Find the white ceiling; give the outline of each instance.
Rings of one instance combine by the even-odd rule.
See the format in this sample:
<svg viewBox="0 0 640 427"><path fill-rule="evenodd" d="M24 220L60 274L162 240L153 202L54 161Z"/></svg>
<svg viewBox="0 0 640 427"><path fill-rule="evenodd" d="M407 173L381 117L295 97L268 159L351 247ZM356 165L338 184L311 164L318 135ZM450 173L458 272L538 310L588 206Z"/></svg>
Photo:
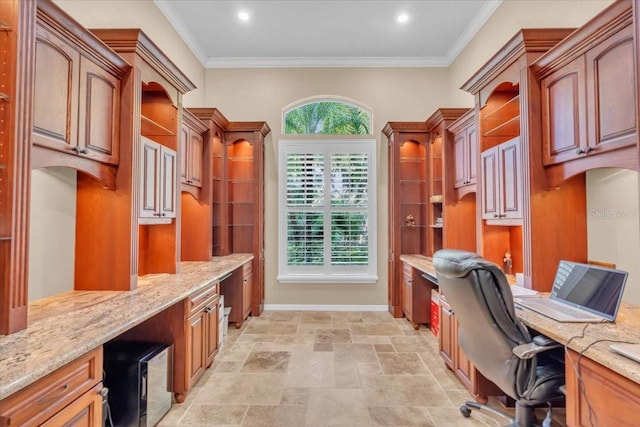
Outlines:
<svg viewBox="0 0 640 427"><path fill-rule="evenodd" d="M204 0L154 0L158 6L205 67L294 67L351 66L448 66L503 0L425 0L415 1L327 0L323 1L303 0L220 1ZM409 20L403 25L396 20L400 13L409 14ZM241 10L250 14L250 19L244 23L237 17Z"/></svg>

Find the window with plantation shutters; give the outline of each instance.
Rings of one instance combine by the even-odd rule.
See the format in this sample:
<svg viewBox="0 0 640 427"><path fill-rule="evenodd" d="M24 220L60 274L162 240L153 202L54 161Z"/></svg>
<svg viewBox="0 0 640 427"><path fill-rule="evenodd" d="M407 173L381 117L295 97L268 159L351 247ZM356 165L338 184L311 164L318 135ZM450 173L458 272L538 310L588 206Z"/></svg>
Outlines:
<svg viewBox="0 0 640 427"><path fill-rule="evenodd" d="M375 224L375 191L376 187L375 158L375 140L351 140L315 139L311 140L279 141L279 246L280 250L278 280L284 282L372 283L377 280L375 249Z"/></svg>

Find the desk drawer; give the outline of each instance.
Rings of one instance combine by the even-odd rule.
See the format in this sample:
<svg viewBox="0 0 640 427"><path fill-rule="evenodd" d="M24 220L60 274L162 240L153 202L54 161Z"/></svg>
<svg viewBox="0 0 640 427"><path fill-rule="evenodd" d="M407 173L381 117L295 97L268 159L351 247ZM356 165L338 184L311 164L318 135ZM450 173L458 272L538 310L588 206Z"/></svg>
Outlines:
<svg viewBox="0 0 640 427"><path fill-rule="evenodd" d="M208 302L219 293L218 288L218 281L212 283L208 286L189 297L187 301L187 309L189 313L189 316L201 310L206 304Z"/></svg>
<svg viewBox="0 0 640 427"><path fill-rule="evenodd" d="M41 379L24 389L12 395L0 402L0 426L35 426L41 424L101 382L103 371L103 361L102 346L90 352Z"/></svg>

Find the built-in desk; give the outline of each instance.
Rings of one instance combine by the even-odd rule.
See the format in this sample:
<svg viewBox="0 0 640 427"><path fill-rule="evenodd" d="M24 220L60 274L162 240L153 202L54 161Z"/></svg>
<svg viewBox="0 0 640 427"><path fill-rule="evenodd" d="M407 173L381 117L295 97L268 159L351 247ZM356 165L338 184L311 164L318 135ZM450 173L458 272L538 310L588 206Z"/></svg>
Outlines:
<svg viewBox="0 0 640 427"><path fill-rule="evenodd" d="M624 341L640 343L640 307L623 303L615 323L590 324L585 328L585 323L561 323L542 315L527 309L518 309L516 313L523 323L531 329L551 338L564 345L569 344L566 358L567 410L567 425L571 427L578 426L589 426L595 423L590 420L589 405L597 418L597 425L603 427L613 426L617 427L638 425L636 412L640 405L640 364L609 350L611 342ZM402 255L400 260L429 275L436 276L431 258L418 255ZM466 365L459 351L454 351L447 363L453 363L452 369L467 386L472 385L473 375L477 374L472 367L466 369L465 375L459 375L459 371ZM447 331L442 322L446 316L441 315L439 341L443 343L442 335ZM470 390L479 398L487 393L480 386L475 390ZM515 285L515 277L507 276L509 283ZM457 358L459 362L455 363L451 358ZM584 392L580 391L582 381Z"/></svg>
<svg viewBox="0 0 640 427"><path fill-rule="evenodd" d="M0 338L0 401L93 350L110 340L117 337L174 306L215 281L237 269L253 258L252 254L234 254L215 258L209 262L185 262L180 265L180 273L151 275L139 277L137 289L130 291L74 291L35 302L29 305L29 321L27 329Z"/></svg>
<svg viewBox="0 0 640 427"><path fill-rule="evenodd" d="M566 354L566 382L567 394L566 403L567 425L571 427L578 426L638 426L637 411L640 406L640 364L609 350L609 344L617 341L640 342L640 307L623 303L615 323L591 324L577 323L561 323L527 309L517 309L517 315L528 327L557 341L562 344L568 344L569 349Z"/></svg>

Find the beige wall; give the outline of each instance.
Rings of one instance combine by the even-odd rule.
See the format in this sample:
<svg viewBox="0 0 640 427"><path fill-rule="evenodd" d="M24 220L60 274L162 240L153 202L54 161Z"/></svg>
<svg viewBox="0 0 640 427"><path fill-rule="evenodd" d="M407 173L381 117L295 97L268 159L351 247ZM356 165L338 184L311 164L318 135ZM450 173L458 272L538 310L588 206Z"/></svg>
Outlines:
<svg viewBox="0 0 640 427"><path fill-rule="evenodd" d="M503 0L503 2L449 67L450 81L450 105L473 106L473 99L471 95L459 88L509 40L522 28L555 28L578 27L594 16L612 2L611 0L525 0Z"/></svg>
<svg viewBox="0 0 640 427"><path fill-rule="evenodd" d="M55 3L86 28L140 28L178 67L194 84L197 89L186 94L183 100L183 104L202 104L204 100L204 68L188 46L173 28L165 17L152 0L111 0L107 1L81 0L54 0Z"/></svg>
<svg viewBox="0 0 640 427"><path fill-rule="evenodd" d="M588 259L613 263L617 268L627 271L629 275L623 299L628 302L640 305L640 219L639 182L640 176L638 172L620 169L600 169L587 172L587 193Z"/></svg>
<svg viewBox="0 0 640 427"><path fill-rule="evenodd" d="M387 186L387 141L380 131L387 121L423 121L438 107L447 105L447 73L443 68L294 68L290 69L215 69L207 71L206 99L221 110L229 120L266 120L272 130L267 146L265 172L265 222L266 238L265 257L266 261L265 290L267 304L362 305L385 305L387 292L387 233L388 219ZM335 95L352 99L371 108L374 122L373 134L378 143L378 227L377 231L378 251L378 282L372 285L362 284L341 285L335 284L279 284L276 279L277 269L277 170L275 147L281 136L282 109L295 101L318 95Z"/></svg>
<svg viewBox="0 0 640 427"><path fill-rule="evenodd" d="M505 0L486 24L448 69L419 68L219 69L205 70L151 0L125 1L116 0L106 1L53 0L86 27L128 27L141 28L199 88L184 97L184 106L216 106L231 120L266 120L272 129L268 142L266 160L266 304L368 304L379 305L386 304L387 262L387 197L386 140L380 132L383 125L390 120L406 121L425 120L437 107L464 107L473 105L471 95L457 89L508 40L522 27L572 27L579 26L606 6L610 1L577 1L573 0L537 1ZM335 95L350 98L371 108L374 114L374 135L378 142L378 273L380 280L374 285L279 285L275 279L277 262L277 201L275 147L280 134L282 108L297 100L316 95ZM590 203L597 205L600 194L617 194L617 181L589 179ZM591 220L589 242L590 257L605 259L599 251L611 247L605 237L600 237ZM73 218L47 215L46 225L68 231ZM34 185L44 185L45 192L65 194L71 187L61 188L46 181ZM625 190L622 197L638 201L638 184L635 189ZM34 241L35 251L46 247L46 237L38 236ZM631 295L640 294L640 284L630 283ZM71 283L74 275L60 267L60 272ZM637 234L628 246L640 249ZM34 217L33 230L46 220ZM621 268L627 261L615 259Z"/></svg>

